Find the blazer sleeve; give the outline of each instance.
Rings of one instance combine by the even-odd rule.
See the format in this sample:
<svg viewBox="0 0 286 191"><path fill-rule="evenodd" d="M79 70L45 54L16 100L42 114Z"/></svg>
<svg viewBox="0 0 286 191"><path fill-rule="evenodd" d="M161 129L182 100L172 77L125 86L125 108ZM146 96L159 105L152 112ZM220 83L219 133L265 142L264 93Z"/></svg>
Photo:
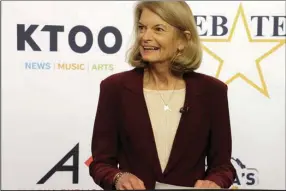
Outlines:
<svg viewBox="0 0 286 191"><path fill-rule="evenodd" d="M236 176L236 171L231 162L232 147L232 143L231 132L229 111L227 93L228 87L224 84L220 84L219 88L216 88L212 95L211 102L211 113L212 117L210 137L208 152L207 157L207 161L208 167L206 173L207 175L205 179L210 180L214 182L222 188L228 188L232 185L234 180Z"/></svg>
<svg viewBox="0 0 286 191"><path fill-rule="evenodd" d="M104 189L108 189L109 190L114 189L113 184L113 180L116 174L121 171L117 168L118 162L117 158L118 146L118 122L119 117L117 114L118 104L117 99L118 94L117 90L116 85L113 81L104 79L100 85L100 91L99 98L96 115L94 123L91 148L93 160L89 167L89 172L95 183Z"/></svg>

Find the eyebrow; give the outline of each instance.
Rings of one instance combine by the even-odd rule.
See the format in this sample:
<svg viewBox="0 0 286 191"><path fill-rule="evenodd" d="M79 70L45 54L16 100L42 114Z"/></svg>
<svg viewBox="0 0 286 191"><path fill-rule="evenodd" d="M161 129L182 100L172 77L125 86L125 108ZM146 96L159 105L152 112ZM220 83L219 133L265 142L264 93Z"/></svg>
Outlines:
<svg viewBox="0 0 286 191"><path fill-rule="evenodd" d="M157 24L153 27L163 26L161 27L167 28L167 26L163 24ZM141 25L145 26L146 25L142 24L139 20L138 24Z"/></svg>

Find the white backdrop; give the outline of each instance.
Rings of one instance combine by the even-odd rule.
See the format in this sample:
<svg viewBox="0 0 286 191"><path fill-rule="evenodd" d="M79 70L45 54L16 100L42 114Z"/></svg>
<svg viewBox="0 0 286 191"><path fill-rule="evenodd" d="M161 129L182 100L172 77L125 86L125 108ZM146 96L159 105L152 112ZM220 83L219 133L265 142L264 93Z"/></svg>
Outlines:
<svg viewBox="0 0 286 191"><path fill-rule="evenodd" d="M132 34L133 8L135 2L35 2L6 2L2 3L2 61L1 65L2 89L2 189L99 189L90 177L85 162L91 156L90 145L94 119L97 105L100 81L111 74L131 69L125 61L125 55ZM207 17L198 17L199 32L204 43L204 57L200 72L214 76L229 84L229 99L233 140L233 162L239 174L233 187L259 189L285 189L285 47L286 26L284 2L203 2L188 1L195 15L203 15ZM44 176L77 144L79 143L78 162L78 182L72 183L72 172L56 172L43 184L36 184ZM114 54L106 54L99 49L97 38L100 30L106 26L115 26L122 34L122 47ZM74 52L70 47L68 39L70 30L77 25L84 25L92 31L93 43L89 51L82 54ZM31 25L39 25L31 36L42 51L33 51L29 44L25 43L25 50L17 50L17 24L23 24L26 30ZM50 52L50 34L41 30L46 25L62 25L65 32L58 32L58 51ZM226 18L225 28L217 27L217 33L221 34L227 29L227 33L220 36L214 36L213 26L216 14L220 24ZM105 38L106 46L113 46L116 40L110 32ZM79 46L84 45L86 39L82 32L77 34L76 41ZM80 68L68 70L62 67L77 64ZM262 19L262 27L254 16L268 16ZM64 165L72 165L72 157Z"/></svg>

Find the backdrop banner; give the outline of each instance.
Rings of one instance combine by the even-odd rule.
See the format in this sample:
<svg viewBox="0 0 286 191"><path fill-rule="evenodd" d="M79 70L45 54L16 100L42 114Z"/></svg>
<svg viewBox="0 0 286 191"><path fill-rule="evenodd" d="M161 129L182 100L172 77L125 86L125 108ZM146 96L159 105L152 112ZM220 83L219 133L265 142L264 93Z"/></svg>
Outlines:
<svg viewBox="0 0 286 191"><path fill-rule="evenodd" d="M126 61L126 52L131 45L133 34L133 9L136 1L69 1L25 1L3 1L2 6L2 62L1 66L2 86L2 189L35 189L39 190L56 189L100 189L89 175L89 166L91 154L91 140L99 93L99 85L102 80L112 74L132 69ZM286 27L285 2L265 1L240 2L236 1L188 1L188 5L192 8L203 45L203 62L198 72L213 76L228 84L228 91L233 144L232 162L238 172L233 188L266 189L285 189L285 45Z"/></svg>

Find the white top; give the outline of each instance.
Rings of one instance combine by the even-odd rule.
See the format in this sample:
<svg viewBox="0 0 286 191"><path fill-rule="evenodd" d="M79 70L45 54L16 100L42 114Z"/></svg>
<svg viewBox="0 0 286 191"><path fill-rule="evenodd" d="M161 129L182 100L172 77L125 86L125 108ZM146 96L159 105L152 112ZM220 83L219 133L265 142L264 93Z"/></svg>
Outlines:
<svg viewBox="0 0 286 191"><path fill-rule="evenodd" d="M162 171L163 173L166 168L172 147L174 139L179 123L181 117L180 108L182 108L184 104L185 96L185 89L175 90L164 90L160 91L144 89L144 95L146 102L151 122L154 136L158 154ZM164 110L164 102L162 101L162 97L164 99L165 103L169 106L170 110Z"/></svg>

